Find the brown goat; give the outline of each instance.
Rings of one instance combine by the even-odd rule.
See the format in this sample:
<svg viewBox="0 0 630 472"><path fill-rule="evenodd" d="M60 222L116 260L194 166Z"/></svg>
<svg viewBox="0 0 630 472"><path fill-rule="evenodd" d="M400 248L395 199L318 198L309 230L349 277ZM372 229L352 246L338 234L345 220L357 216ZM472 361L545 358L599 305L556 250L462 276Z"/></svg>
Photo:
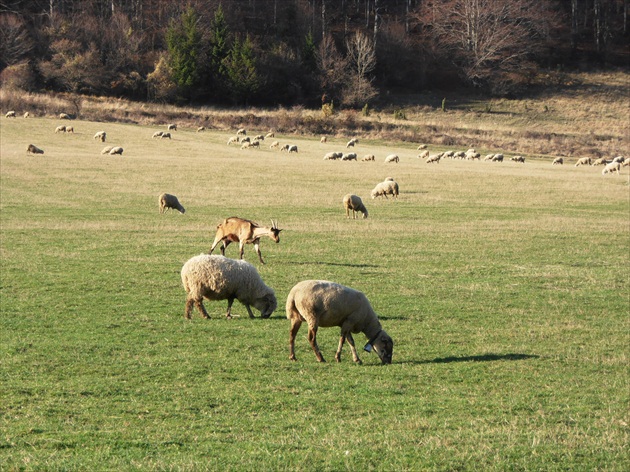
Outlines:
<svg viewBox="0 0 630 472"><path fill-rule="evenodd" d="M252 221L236 217L229 217L217 226L217 230L215 238L209 253L210 255L218 244L222 241L221 252L225 256L225 250L230 243L235 242L239 242L239 251L240 259L243 259L245 244L254 244L255 249L262 264L265 264L259 246L261 237L267 236L277 243L280 241L279 234L281 230L277 226L277 222L272 221L272 227L263 227Z"/></svg>

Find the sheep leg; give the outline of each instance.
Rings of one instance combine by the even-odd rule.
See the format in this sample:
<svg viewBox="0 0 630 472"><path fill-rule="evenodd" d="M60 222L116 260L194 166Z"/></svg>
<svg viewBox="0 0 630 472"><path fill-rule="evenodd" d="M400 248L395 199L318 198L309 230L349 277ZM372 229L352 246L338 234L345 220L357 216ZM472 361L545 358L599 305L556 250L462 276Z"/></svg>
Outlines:
<svg viewBox="0 0 630 472"><path fill-rule="evenodd" d="M260 249L259 243L258 241L254 243L254 247L261 263L264 264L266 264L265 263L262 257Z"/></svg>
<svg viewBox="0 0 630 472"><path fill-rule="evenodd" d="M301 327L302 321L299 317L294 317L291 321L291 326L289 332L290 332L289 343L290 354L289 359L293 361L297 361L295 354L294 349L295 340L297 333Z"/></svg>
<svg viewBox="0 0 630 472"><path fill-rule="evenodd" d="M185 315L184 315L186 319L191 319L191 312L195 304L195 300L191 298L190 298L188 299L187 299L185 307Z"/></svg>
<svg viewBox="0 0 630 472"><path fill-rule="evenodd" d="M353 360L355 363L362 364L362 362L358 356L353 337L352 337L351 333L348 333L346 337L347 341L350 346L353 357Z"/></svg>
<svg viewBox="0 0 630 472"><path fill-rule="evenodd" d="M317 326L312 326L314 327L309 326L308 337L309 342L319 362L325 362L325 361L320 351L316 341Z"/></svg>
<svg viewBox="0 0 630 472"><path fill-rule="evenodd" d="M232 319L231 310L232 305L234 301L235 297L229 297L228 300L228 305L226 317L228 319Z"/></svg>
<svg viewBox="0 0 630 472"><path fill-rule="evenodd" d="M202 300L194 300L194 302L198 310L204 319L209 319L210 317L205 308L203 304Z"/></svg>
<svg viewBox="0 0 630 472"><path fill-rule="evenodd" d="M254 317L254 316L250 307L248 304L245 304L245 306L248 312L249 316L249 318L253 319Z"/></svg>

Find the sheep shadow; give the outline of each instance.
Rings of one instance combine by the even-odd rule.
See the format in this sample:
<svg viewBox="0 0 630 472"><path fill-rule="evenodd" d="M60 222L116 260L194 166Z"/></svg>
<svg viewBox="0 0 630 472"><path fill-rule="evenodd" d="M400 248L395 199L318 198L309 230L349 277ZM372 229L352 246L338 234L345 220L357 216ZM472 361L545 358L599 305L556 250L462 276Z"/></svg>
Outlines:
<svg viewBox="0 0 630 472"><path fill-rule="evenodd" d="M488 354L469 356L452 356L428 360L414 361L409 361L409 363L416 364L445 364L459 362L484 362L507 361L516 361L532 359L537 359L541 356L528 354L516 353L500 354L488 353Z"/></svg>
<svg viewBox="0 0 630 472"><path fill-rule="evenodd" d="M356 264L340 263L321 261L303 261L301 262L287 262L288 265L311 265L338 266L342 267L363 268L378 268L381 266L370 264Z"/></svg>

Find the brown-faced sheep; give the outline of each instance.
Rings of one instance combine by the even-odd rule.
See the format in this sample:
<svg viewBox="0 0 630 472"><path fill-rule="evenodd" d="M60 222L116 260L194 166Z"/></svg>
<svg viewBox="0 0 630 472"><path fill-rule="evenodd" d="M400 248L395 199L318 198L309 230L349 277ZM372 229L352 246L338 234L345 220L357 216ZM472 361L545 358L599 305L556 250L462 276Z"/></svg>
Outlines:
<svg viewBox="0 0 630 472"><path fill-rule="evenodd" d="M32 144L29 144L27 148L27 154L44 154L44 151L36 146Z"/></svg>
<svg viewBox="0 0 630 472"><path fill-rule="evenodd" d="M392 195L396 200L399 194L399 188L398 183L392 180L386 180L374 186L376 187L371 191L371 198L374 199L379 196L383 196L387 199L388 194Z"/></svg>
<svg viewBox="0 0 630 472"><path fill-rule="evenodd" d="M343 197L343 203L346 213L347 218L350 218L350 211L352 211L353 219L356 219L356 213L360 211L363 215L363 219L368 218L368 211L362 201L361 198L356 195L352 194L348 194Z"/></svg>
<svg viewBox="0 0 630 472"><path fill-rule="evenodd" d="M254 266L247 262L242 260L229 259L223 256L202 254L188 260L184 265L181 271L181 277L183 285L187 293L187 298L185 306L185 318L190 319L193 305L197 307L201 315L205 318L210 318L203 304L203 299L214 300L228 300L227 319L232 318L231 310L234 300L241 302L246 308L250 318L254 318L250 305L261 312L261 318L269 318L278 305L274 291L264 283Z"/></svg>
<svg viewBox="0 0 630 472"><path fill-rule="evenodd" d="M182 214L184 214L186 210L180 203L177 197L174 195L166 193L162 193L158 198L159 208L159 213L163 213L169 209L173 209L178 211Z"/></svg>
<svg viewBox="0 0 630 472"><path fill-rule="evenodd" d="M354 362L360 363L352 334L362 332L369 341L364 348L369 353L373 348L383 364L391 364L393 352L393 340L383 329L377 315L374 311L365 295L359 291L333 282L318 280L305 280L295 285L289 293L286 304L286 316L291 322L289 341L290 359L296 362L295 349L295 339L303 321L308 324L308 339L318 361L325 362L317 343L316 336L319 327L332 327L339 326L341 330L339 344L335 356L336 361L340 363L343 344L347 340L352 352Z"/></svg>
<svg viewBox="0 0 630 472"><path fill-rule="evenodd" d="M73 126L66 126L65 128L65 132L68 133L73 133L74 135L74 130Z"/></svg>

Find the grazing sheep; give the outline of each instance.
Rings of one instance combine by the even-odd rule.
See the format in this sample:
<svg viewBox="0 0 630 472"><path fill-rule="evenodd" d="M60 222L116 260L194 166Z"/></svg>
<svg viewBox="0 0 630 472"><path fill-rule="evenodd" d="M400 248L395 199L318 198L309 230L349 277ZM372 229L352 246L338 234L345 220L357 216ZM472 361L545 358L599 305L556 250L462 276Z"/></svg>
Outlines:
<svg viewBox="0 0 630 472"><path fill-rule="evenodd" d="M442 157L447 157L452 159L454 157L455 153L456 152L451 150L449 151L444 152Z"/></svg>
<svg viewBox="0 0 630 472"><path fill-rule="evenodd" d="M101 154L109 154L110 152L113 148L112 146L108 146L104 148L103 148L101 152Z"/></svg>
<svg viewBox="0 0 630 472"><path fill-rule="evenodd" d="M283 151L287 151L289 153L293 152L298 153L298 149L297 145L292 145L286 144L279 150Z"/></svg>
<svg viewBox="0 0 630 472"><path fill-rule="evenodd" d="M27 148L27 154L44 154L44 151L36 146L32 144L29 144Z"/></svg>
<svg viewBox="0 0 630 472"><path fill-rule="evenodd" d="M630 157L626 158L625 158L622 164L622 167L630 166Z"/></svg>
<svg viewBox="0 0 630 472"><path fill-rule="evenodd" d="M336 160L338 159L337 152L329 152L324 156L323 160Z"/></svg>
<svg viewBox="0 0 630 472"><path fill-rule="evenodd" d="M109 151L109 155L122 155L123 153L123 148L121 147L114 147Z"/></svg>
<svg viewBox="0 0 630 472"><path fill-rule="evenodd" d="M242 143L250 143L251 141L250 137L243 137L245 138L241 138L239 142Z"/></svg>
<svg viewBox="0 0 630 472"><path fill-rule="evenodd" d="M348 161L352 160L357 161L357 154L355 153L346 153L342 155L341 160L344 161Z"/></svg>
<svg viewBox="0 0 630 472"><path fill-rule="evenodd" d="M464 157L467 160L480 160L481 156L480 153L466 153ZM502 156L501 159L502 161Z"/></svg>
<svg viewBox="0 0 630 472"><path fill-rule="evenodd" d="M288 151L290 146L289 144L287 144L283 145L280 149L280 151Z"/></svg>
<svg viewBox="0 0 630 472"><path fill-rule="evenodd" d="M483 161L492 161L492 158L493 160L495 154L489 154L484 157Z"/></svg>
<svg viewBox="0 0 630 472"><path fill-rule="evenodd" d="M62 125L61 125L57 127L56 126L55 133L64 132L66 131L66 126Z"/></svg>
<svg viewBox="0 0 630 472"><path fill-rule="evenodd" d="M420 144L417 148L417 150L424 150L428 148L427 144Z"/></svg>
<svg viewBox="0 0 630 472"><path fill-rule="evenodd" d="M619 175L620 175L621 163L617 162L612 162L608 164L607 164L602 171L602 175L606 175L607 173L611 173L611 174L615 172Z"/></svg>
<svg viewBox="0 0 630 472"><path fill-rule="evenodd" d="M240 138L237 136L233 136L229 138L227 142L227 145L236 144L238 144Z"/></svg>
<svg viewBox="0 0 630 472"><path fill-rule="evenodd" d="M624 161L625 160L623 156L618 156L614 158L613 157L612 162L616 162L623 163Z"/></svg>
<svg viewBox="0 0 630 472"><path fill-rule="evenodd" d="M209 252L211 254L218 244L222 242L221 251L222 255L225 255L225 250L230 243L235 242L239 242L239 253L240 259L244 259L244 244L253 244L261 263L265 264L261 254L259 245L261 236L267 236L277 243L280 242L279 234L282 230L277 227L277 222L272 221L272 227L264 227L252 221L237 217L229 217L218 225L214 241Z"/></svg>
<svg viewBox="0 0 630 472"><path fill-rule="evenodd" d="M348 194L343 197L343 203L346 213L347 218L351 218L350 217L349 213L352 209L353 219L356 219L356 212L361 212L364 219L368 217L368 211L362 201L361 198L356 195L352 194Z"/></svg>
<svg viewBox="0 0 630 472"><path fill-rule="evenodd" d="M349 140L346 146L346 148L353 147L359 142L357 138L353 138Z"/></svg>
<svg viewBox="0 0 630 472"><path fill-rule="evenodd" d="M279 148L280 144L279 141L275 140L277 141L273 141L269 147L270 149Z"/></svg>
<svg viewBox="0 0 630 472"><path fill-rule="evenodd" d="M241 149L245 149L250 147L251 144L248 140L247 142L243 142L240 148Z"/></svg>
<svg viewBox="0 0 630 472"><path fill-rule="evenodd" d="M74 130L73 126L66 126L65 128L65 132L68 133L73 133L74 135Z"/></svg>
<svg viewBox="0 0 630 472"><path fill-rule="evenodd" d="M152 136L152 138L161 138L164 133L164 131L156 131Z"/></svg>
<svg viewBox="0 0 630 472"><path fill-rule="evenodd" d="M376 185L374 189L371 192L371 198L374 199L379 196L383 196L387 199L388 194L392 195L396 200L399 194L399 187L396 181L390 180L386 180Z"/></svg>
<svg viewBox="0 0 630 472"><path fill-rule="evenodd" d="M514 156L509 160L520 163L525 163L525 158L524 156L518 155L519 156Z"/></svg>
<svg viewBox="0 0 630 472"><path fill-rule="evenodd" d="M439 164L440 160L442 156L441 154L439 154L430 156L426 159L426 163L434 163L434 162Z"/></svg>
<svg viewBox="0 0 630 472"><path fill-rule="evenodd" d="M167 130L170 131L177 131L177 125L175 124L168 124L167 126Z"/></svg>
<svg viewBox="0 0 630 472"><path fill-rule="evenodd" d="M394 162L398 163L399 161L399 157L395 154L391 154L386 157L384 162L387 163Z"/></svg>
<svg viewBox="0 0 630 472"><path fill-rule="evenodd" d="M182 214L186 213L185 212L185 208L181 205L176 196L168 193L163 193L158 197L159 205L159 213L163 213L169 209L173 209L178 211Z"/></svg>
<svg viewBox="0 0 630 472"><path fill-rule="evenodd" d="M255 140L249 144L251 145L249 146L256 148L260 148L260 141L256 140Z"/></svg>
<svg viewBox="0 0 630 472"><path fill-rule="evenodd" d="M593 166L606 165L610 162L605 158L598 158L600 159L596 159L592 164Z"/></svg>
<svg viewBox="0 0 630 472"><path fill-rule="evenodd" d="M591 158L589 157L583 157L585 158L581 158L576 161L575 167L577 167L581 165L592 165Z"/></svg>
<svg viewBox="0 0 630 472"><path fill-rule="evenodd" d="M492 159L492 162L503 162L504 156L503 154L495 154Z"/></svg>
<svg viewBox="0 0 630 472"><path fill-rule="evenodd" d="M242 129L238 129L236 133L238 135L245 135L247 134L245 129L241 128Z"/></svg>
<svg viewBox="0 0 630 472"><path fill-rule="evenodd" d="M5 115L6 118L15 118L16 116L16 112L12 110L10 111L8 111Z"/></svg>
<svg viewBox="0 0 630 472"><path fill-rule="evenodd" d="M320 143L327 143L327 138L326 136L322 136L320 140Z"/></svg>
<svg viewBox="0 0 630 472"><path fill-rule="evenodd" d="M275 132L271 131L269 132L265 135L266 140L267 139L270 138L274 138L275 136Z"/></svg>
<svg viewBox="0 0 630 472"><path fill-rule="evenodd" d="M264 141L265 137L264 135L260 134L254 137L255 142L256 141Z"/></svg>
<svg viewBox="0 0 630 472"><path fill-rule="evenodd" d="M243 260L230 259L223 256L202 254L189 259L182 268L181 273L182 282L187 294L187 298L185 306L185 318L190 319L193 306L194 304L205 319L210 318L203 304L203 299L214 300L228 300L228 305L226 317L232 319L231 308L235 299L242 303L246 308L250 318L254 318L250 305L260 311L262 318L269 318L278 305L274 291L265 284L253 265Z"/></svg>
<svg viewBox="0 0 630 472"><path fill-rule="evenodd" d="M102 142L105 142L106 140L106 132L104 131L99 131L94 135L93 139L98 139Z"/></svg>
<svg viewBox="0 0 630 472"><path fill-rule="evenodd" d="M201 126L197 128L197 132L202 132L206 130L207 129L203 126Z"/></svg>
<svg viewBox="0 0 630 472"><path fill-rule="evenodd" d="M339 343L335 358L337 362L341 362L341 353L344 342L347 340L352 352L354 362L361 363L357 353L352 333L362 332L369 341L364 348L368 353L374 349L383 364L391 364L393 349L393 340L383 329L377 315L374 311L365 295L359 291L333 282L318 280L305 280L295 285L289 293L286 304L286 316L291 321L289 341L290 360L297 361L294 350L295 339L303 321L308 324L308 340L319 362L325 362L317 343L316 336L319 327L330 327L339 326L341 330Z"/></svg>
<svg viewBox="0 0 630 472"><path fill-rule="evenodd" d="M28 111L27 111L23 114L23 118L25 118L25 119L29 117L30 115Z"/></svg>
<svg viewBox="0 0 630 472"><path fill-rule="evenodd" d="M59 118L60 119L65 119L69 120L70 118L70 116L68 114L64 113L60 113Z"/></svg>
<svg viewBox="0 0 630 472"><path fill-rule="evenodd" d="M172 139L170 132L163 132L160 137L160 139L164 139L169 138L167 139Z"/></svg>
<svg viewBox="0 0 630 472"><path fill-rule="evenodd" d="M417 157L420 159L425 159L430 156L429 150L423 150Z"/></svg>
<svg viewBox="0 0 630 472"><path fill-rule="evenodd" d="M366 154L362 159L362 161L375 161L375 156L372 154Z"/></svg>
<svg viewBox="0 0 630 472"><path fill-rule="evenodd" d="M558 157L553 160L552 165L563 165L563 159L562 157Z"/></svg>

